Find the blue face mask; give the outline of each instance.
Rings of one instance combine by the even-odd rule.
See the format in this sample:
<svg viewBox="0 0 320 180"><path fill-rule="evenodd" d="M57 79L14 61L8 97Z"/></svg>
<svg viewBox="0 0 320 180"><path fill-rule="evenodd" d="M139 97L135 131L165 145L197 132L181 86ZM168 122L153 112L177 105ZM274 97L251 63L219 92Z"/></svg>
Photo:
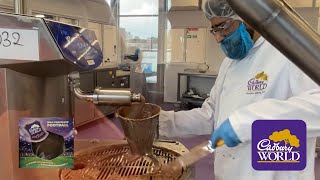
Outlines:
<svg viewBox="0 0 320 180"><path fill-rule="evenodd" d="M245 26L244 23L241 23L240 27L234 32L223 40L221 43L221 47L228 58L235 60L242 60L248 54L249 50L253 47L254 43L250 36L250 35L247 31Z"/></svg>

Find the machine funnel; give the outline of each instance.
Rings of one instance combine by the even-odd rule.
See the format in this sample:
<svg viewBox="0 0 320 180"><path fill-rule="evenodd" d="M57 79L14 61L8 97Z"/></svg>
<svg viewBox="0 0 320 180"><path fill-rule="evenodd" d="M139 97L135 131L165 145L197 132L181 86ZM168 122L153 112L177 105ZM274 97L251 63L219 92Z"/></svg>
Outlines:
<svg viewBox="0 0 320 180"><path fill-rule="evenodd" d="M120 120L122 126L132 155L137 156L152 155L152 150L153 142L155 137L159 114L161 109L158 105L152 104L147 103L145 104L132 104L131 106L119 108L116 114Z"/></svg>

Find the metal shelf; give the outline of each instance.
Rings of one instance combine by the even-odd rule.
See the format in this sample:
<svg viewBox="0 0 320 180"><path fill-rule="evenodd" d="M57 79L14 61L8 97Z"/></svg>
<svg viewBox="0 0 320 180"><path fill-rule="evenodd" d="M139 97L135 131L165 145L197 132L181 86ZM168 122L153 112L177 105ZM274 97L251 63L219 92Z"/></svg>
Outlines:
<svg viewBox="0 0 320 180"><path fill-rule="evenodd" d="M214 74L204 73L187 73L183 72L185 73L178 73L178 77L177 90L177 101L180 101L181 99L180 89L181 83L181 77L183 76L187 76L187 90L190 89L190 78L192 77L209 78L216 79L217 77L218 76ZM195 99L197 98L192 98ZM213 87L213 84L212 85Z"/></svg>

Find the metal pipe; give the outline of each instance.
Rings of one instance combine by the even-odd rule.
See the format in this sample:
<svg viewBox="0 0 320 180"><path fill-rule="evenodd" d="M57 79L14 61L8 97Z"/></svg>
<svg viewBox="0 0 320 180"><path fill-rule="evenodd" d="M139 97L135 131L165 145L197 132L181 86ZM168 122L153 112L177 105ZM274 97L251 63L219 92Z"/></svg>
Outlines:
<svg viewBox="0 0 320 180"><path fill-rule="evenodd" d="M293 10L287 3L282 0L226 0L232 8L239 16L256 30L267 40L296 65L318 84L320 85L320 37L312 27L308 25L306 21Z"/></svg>
<svg viewBox="0 0 320 180"><path fill-rule="evenodd" d="M143 99L142 98L141 94L132 93L130 89L108 89L96 88L93 94L91 93L87 93L83 92L80 88L80 76L78 72L74 72L76 73L71 73L68 75L69 79L70 85L71 90L78 99L89 101L94 103L94 104L115 105L129 105L133 102L139 102Z"/></svg>
<svg viewBox="0 0 320 180"><path fill-rule="evenodd" d="M79 87L74 87L73 90L74 94L78 99L83 100L89 101L92 102L93 100L93 95L91 94L87 94L82 91Z"/></svg>
<svg viewBox="0 0 320 180"><path fill-rule="evenodd" d="M14 0L14 4L15 14L23 14L24 12L24 0Z"/></svg>
<svg viewBox="0 0 320 180"><path fill-rule="evenodd" d="M136 94L132 93L129 89L106 89L96 88L93 95L93 103L98 104L123 104L121 105L131 104L131 102L136 102L140 101L140 94Z"/></svg>

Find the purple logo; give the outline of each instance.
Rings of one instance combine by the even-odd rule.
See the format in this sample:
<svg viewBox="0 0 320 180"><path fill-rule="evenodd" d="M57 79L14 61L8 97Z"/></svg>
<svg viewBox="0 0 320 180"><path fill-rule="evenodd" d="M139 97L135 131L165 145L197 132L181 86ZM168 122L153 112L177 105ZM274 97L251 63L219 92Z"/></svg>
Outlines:
<svg viewBox="0 0 320 180"><path fill-rule="evenodd" d="M256 120L252 125L252 165L255 170L303 170L306 166L306 125L304 121L300 120Z"/></svg>
<svg viewBox="0 0 320 180"><path fill-rule="evenodd" d="M32 142L40 142L44 140L48 135L48 132L44 131L42 127L40 122L38 121L34 121L34 122L26 124L24 128L25 128L25 129L28 133L30 136Z"/></svg>
<svg viewBox="0 0 320 180"><path fill-rule="evenodd" d="M265 92L264 90L266 89L268 85L267 83L268 79L268 75L266 73L262 72L258 74L253 78L249 80L247 85L248 89L247 95L248 94L260 94Z"/></svg>

